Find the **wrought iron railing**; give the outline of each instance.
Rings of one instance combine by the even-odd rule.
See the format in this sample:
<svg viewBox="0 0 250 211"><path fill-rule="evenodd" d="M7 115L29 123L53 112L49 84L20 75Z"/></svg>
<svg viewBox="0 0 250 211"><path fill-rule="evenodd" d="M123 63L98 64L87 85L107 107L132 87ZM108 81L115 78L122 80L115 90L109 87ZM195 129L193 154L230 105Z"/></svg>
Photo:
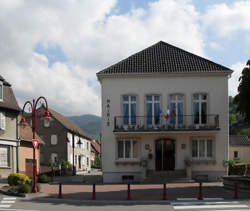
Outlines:
<svg viewBox="0 0 250 211"><path fill-rule="evenodd" d="M179 115L177 116L172 116L168 118L164 116L116 116L114 119L114 132L124 132L129 131L127 132L134 131L138 132L149 131L181 131L204 130L220 130L219 123L219 115Z"/></svg>

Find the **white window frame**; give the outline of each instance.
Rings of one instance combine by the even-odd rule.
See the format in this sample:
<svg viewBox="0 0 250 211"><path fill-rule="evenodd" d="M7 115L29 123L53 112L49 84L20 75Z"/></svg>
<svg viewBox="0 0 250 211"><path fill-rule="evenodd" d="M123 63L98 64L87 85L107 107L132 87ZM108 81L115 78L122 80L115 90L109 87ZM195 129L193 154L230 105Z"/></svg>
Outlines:
<svg viewBox="0 0 250 211"><path fill-rule="evenodd" d="M137 97L136 95L123 95L122 98L122 103L123 115L124 117L124 110L123 106L124 104L128 104L128 125L133 125L131 121L132 120L131 115L131 110L132 104L138 105L137 104ZM123 98L126 96L128 97L128 101L125 101ZM132 99L130 98L135 97L135 101L130 100Z"/></svg>
<svg viewBox="0 0 250 211"><path fill-rule="evenodd" d="M11 161L10 156L10 149L11 151L10 146L6 145L0 145L0 147L8 149L7 150L7 165L0 165L0 168L10 168L11 166L10 161L11 163L10 159Z"/></svg>
<svg viewBox="0 0 250 211"><path fill-rule="evenodd" d="M57 145L58 143L58 138L56 134L52 134L51 137L51 145ZM57 143L52 143L52 137L57 137L55 138L56 142Z"/></svg>
<svg viewBox="0 0 250 211"><path fill-rule="evenodd" d="M193 118L195 118L194 109L194 103L199 103L199 123L194 125L199 125L203 126L208 123L208 94L206 93L194 93L193 96L193 116L194 114ZM206 104L206 122L204 125L202 122L202 103L205 102ZM206 95L206 100L204 100L202 99L202 95ZM194 99L194 96L197 95L199 96L199 99ZM193 121L194 123L194 120Z"/></svg>
<svg viewBox="0 0 250 211"><path fill-rule="evenodd" d="M158 94L147 94L146 97L146 116L148 116L147 111L147 104L150 103L152 104L152 115L151 113L152 120L152 124L149 124L149 126L157 126L161 124L160 122L162 121L159 121L159 124L155 124L155 108L154 104L157 103L159 103L160 109L161 107L161 96ZM147 100L147 96L151 96L152 98L152 100ZM159 97L159 100L156 100L154 99L156 95L157 96ZM147 122L147 119L146 120Z"/></svg>
<svg viewBox="0 0 250 211"><path fill-rule="evenodd" d="M6 130L6 117L4 112L0 112L0 130Z"/></svg>
<svg viewBox="0 0 250 211"><path fill-rule="evenodd" d="M192 137L191 144L191 155L192 159L197 160L213 160L215 155L214 148L214 139L210 137L194 137L193 139ZM200 143L203 139L205 143L204 156L205 157L200 157L199 152L200 147ZM210 141L211 141L212 145L212 156L210 157L207 156L208 153L207 148L207 142ZM197 141L197 157L193 157L192 153L193 147L193 141Z"/></svg>
<svg viewBox="0 0 250 211"><path fill-rule="evenodd" d="M233 153L233 157L235 160L239 159L239 151L238 150L234 150ZM235 152L237 152L237 157L235 157Z"/></svg>
<svg viewBox="0 0 250 211"><path fill-rule="evenodd" d="M56 162L56 161L57 161L58 163L58 154L56 153L51 153L51 161L54 162ZM56 159L57 160L55 161L55 157Z"/></svg>
<svg viewBox="0 0 250 211"><path fill-rule="evenodd" d="M136 141L138 144L139 146L139 144L138 140L134 139L121 139L123 140L119 139L121 140L117 140L117 159L120 160L137 160L139 157L139 148L141 147L138 147L138 157L133 157L133 141ZM126 141L130 141L130 147L129 158L126 158L125 155L126 150L125 148L126 144L125 146ZM123 143L123 157L119 157L119 153L118 144L119 141L122 141Z"/></svg>
<svg viewBox="0 0 250 211"><path fill-rule="evenodd" d="M50 120L46 119L44 119L44 127L48 128L49 126L50 128Z"/></svg>
<svg viewBox="0 0 250 211"><path fill-rule="evenodd" d="M175 118L175 126L177 127L179 125L183 125L184 123L184 95L182 94L170 94L170 99L169 97L170 101L170 102L169 106L171 103L175 104L176 117ZM183 122L182 124L178 124L178 114L179 116L178 109L178 103L182 103L183 109ZM183 98L180 101L178 98L179 96ZM171 99L171 98L173 98L175 99Z"/></svg>

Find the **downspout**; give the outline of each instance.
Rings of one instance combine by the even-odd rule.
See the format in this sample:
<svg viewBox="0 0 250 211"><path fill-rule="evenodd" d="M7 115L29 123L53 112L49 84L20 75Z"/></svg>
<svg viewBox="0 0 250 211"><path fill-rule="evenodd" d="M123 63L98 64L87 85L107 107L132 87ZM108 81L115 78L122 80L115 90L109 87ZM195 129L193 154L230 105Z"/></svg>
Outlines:
<svg viewBox="0 0 250 211"><path fill-rule="evenodd" d="M18 117L18 116L17 114L16 121L16 138L18 142L17 141L16 152L16 172L19 173L19 147L20 143L19 132Z"/></svg>

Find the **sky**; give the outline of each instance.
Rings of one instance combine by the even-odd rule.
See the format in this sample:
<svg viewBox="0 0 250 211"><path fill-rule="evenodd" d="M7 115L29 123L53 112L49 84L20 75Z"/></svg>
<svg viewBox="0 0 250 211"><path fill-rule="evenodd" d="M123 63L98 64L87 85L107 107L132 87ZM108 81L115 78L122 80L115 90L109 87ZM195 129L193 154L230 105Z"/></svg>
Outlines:
<svg viewBox="0 0 250 211"><path fill-rule="evenodd" d="M72 115L92 114L101 115L101 88L96 76L97 72L161 40L209 59L230 68L235 71L229 81L229 95L237 95L238 79L250 55L250 1L242 0L150 0L49 0L38 1L18 0L0 0L0 74L11 84L19 104L21 108L25 101L42 96L46 97L50 107L67 116Z"/></svg>

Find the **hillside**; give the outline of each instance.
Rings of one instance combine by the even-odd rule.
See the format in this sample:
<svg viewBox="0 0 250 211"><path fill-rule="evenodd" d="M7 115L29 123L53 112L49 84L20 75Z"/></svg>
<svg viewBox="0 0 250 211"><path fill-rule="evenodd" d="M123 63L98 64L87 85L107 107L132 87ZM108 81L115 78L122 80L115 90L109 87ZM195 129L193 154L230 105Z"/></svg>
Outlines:
<svg viewBox="0 0 250 211"><path fill-rule="evenodd" d="M85 132L93 138L99 140L100 136L101 128L101 117L94 115L88 114L86 115L77 116L73 116L67 117L70 119L80 127Z"/></svg>

